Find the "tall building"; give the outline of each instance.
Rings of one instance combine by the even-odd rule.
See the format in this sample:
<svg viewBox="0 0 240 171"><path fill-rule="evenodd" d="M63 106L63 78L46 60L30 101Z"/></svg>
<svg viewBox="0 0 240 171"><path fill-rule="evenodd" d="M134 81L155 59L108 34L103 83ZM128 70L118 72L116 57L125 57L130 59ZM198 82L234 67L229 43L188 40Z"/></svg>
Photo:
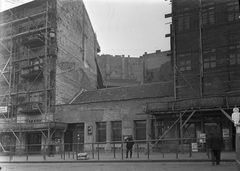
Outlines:
<svg viewBox="0 0 240 171"><path fill-rule="evenodd" d="M167 103L159 109L160 103L147 109L147 113L152 115L157 120L154 124L158 130L162 128L156 124L165 122L166 118L170 118L174 121L172 126L163 134L157 135L161 139L165 133L173 131L173 137L188 138L193 138L195 143L198 143L200 148L204 146L204 142L200 143L195 138L205 137L216 129L224 136L225 150L231 150L235 148L235 130L234 125L231 119L231 115L235 106L240 107L240 73L239 69L240 63L240 37L239 2L235 0L171 0L172 10L172 14L166 14L166 17L172 17L171 33L165 36L171 36L171 51L173 72L174 88L174 100ZM183 148L185 143L182 139L181 143ZM177 128L177 131L169 130L172 128Z"/></svg>
<svg viewBox="0 0 240 171"><path fill-rule="evenodd" d="M0 130L1 128L0 139L2 149L8 145L17 145L15 150L16 152L26 150L28 144L34 144L28 147L28 152L41 152L45 147L40 144L47 144L51 141L62 142L63 137L63 133L68 125L55 118L55 105L67 104L75 95L83 90L94 90L98 87L97 82L97 73L96 56L100 49L88 15L82 0L37 0L0 13L0 114ZM52 139L53 133L56 138Z"/></svg>

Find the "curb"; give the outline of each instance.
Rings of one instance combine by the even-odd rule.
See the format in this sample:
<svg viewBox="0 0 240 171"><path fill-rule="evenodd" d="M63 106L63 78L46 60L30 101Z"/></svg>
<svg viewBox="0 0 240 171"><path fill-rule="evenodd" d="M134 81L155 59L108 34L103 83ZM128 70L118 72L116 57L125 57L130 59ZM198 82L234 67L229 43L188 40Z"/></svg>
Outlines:
<svg viewBox="0 0 240 171"><path fill-rule="evenodd" d="M0 161L0 163L7 163L16 164L37 163L129 163L146 162L144 163L150 162L148 163L155 162L174 162L211 162L211 160L192 160L188 160L180 159L178 160L85 160L67 161ZM230 159L226 160L221 160L221 162L235 162L237 161L233 159Z"/></svg>

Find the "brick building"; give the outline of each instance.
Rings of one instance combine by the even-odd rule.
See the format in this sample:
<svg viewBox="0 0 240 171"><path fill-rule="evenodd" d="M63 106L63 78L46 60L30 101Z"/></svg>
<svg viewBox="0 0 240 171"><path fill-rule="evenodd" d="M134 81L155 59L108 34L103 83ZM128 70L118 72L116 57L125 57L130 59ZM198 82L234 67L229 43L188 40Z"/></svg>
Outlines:
<svg viewBox="0 0 240 171"><path fill-rule="evenodd" d="M168 81L172 81L172 75L171 58L169 55L170 51L163 51L159 50L154 53L146 53L139 57L134 57L126 56L128 57L117 55L114 56L110 55L98 55L97 59L102 75L104 82L107 87L113 87L137 85L150 83L154 83Z"/></svg>
<svg viewBox="0 0 240 171"><path fill-rule="evenodd" d="M0 140L1 150L9 150L8 145L16 145L15 152L27 150L32 153L38 153L44 149L43 144L48 144L54 135L56 143L62 141L62 136L67 127L67 123L59 122L54 116L56 104L66 104L79 92L83 90L93 90L97 88L97 75L96 56L100 49L96 37L86 10L82 1L78 0L73 1L69 0L38 0L4 11L0 13L0 105L1 109L0 122ZM27 149L25 145L32 144Z"/></svg>
<svg viewBox="0 0 240 171"><path fill-rule="evenodd" d="M129 85L140 85L142 82L142 63L140 59L135 57L131 57L129 56L125 57L124 55L115 55L115 56L105 54L107 55L98 55L97 59L105 85L108 87L131 86Z"/></svg>
<svg viewBox="0 0 240 171"><path fill-rule="evenodd" d="M239 107L240 95L239 87L240 79L240 74L239 70L240 60L239 4L238 0L214 0L210 1L206 0L198 0L184 1L172 0L172 14L166 14L166 17L172 17L171 33L165 36L171 36L171 51L173 68L174 100L168 103L169 109L163 110L168 107L163 105L163 109L157 109L157 106L146 111L160 122L165 120L162 114L168 113L168 117L175 116L173 127L179 129L179 138L198 138L201 136L207 136L207 134L217 127L221 127L221 132L224 138L225 146L225 150L231 150L235 148L235 129L230 116L235 105ZM185 144L182 140L180 144Z"/></svg>
<svg viewBox="0 0 240 171"><path fill-rule="evenodd" d="M113 144L109 144L105 142L122 141L124 136L132 135L135 140L144 140L152 138L154 139L157 131L155 129L154 120L150 119L145 113L148 102L165 103L172 101L173 95L173 91L172 82L165 82L159 83L124 87L120 87L89 91L85 91L78 95L70 104L62 105L58 105L56 108L56 117L69 124L65 136L65 143L75 144L76 143L92 143L101 142L100 147L106 150L110 150L113 148ZM92 149L92 144L85 144L85 148L83 144L79 144L73 148L73 146L65 146L66 150L86 151ZM162 129L167 129L172 123L166 119ZM174 131L167 135L167 137L173 137L177 136L176 132ZM120 143L115 146L120 148L121 144ZM145 147L145 142L141 146ZM154 130L155 134L150 130Z"/></svg>
<svg viewBox="0 0 240 171"><path fill-rule="evenodd" d="M142 56L140 57L142 61L143 73L143 83L145 84L161 82L172 81L173 77L172 66L171 62L170 51L164 51L158 50L154 53L146 53Z"/></svg>

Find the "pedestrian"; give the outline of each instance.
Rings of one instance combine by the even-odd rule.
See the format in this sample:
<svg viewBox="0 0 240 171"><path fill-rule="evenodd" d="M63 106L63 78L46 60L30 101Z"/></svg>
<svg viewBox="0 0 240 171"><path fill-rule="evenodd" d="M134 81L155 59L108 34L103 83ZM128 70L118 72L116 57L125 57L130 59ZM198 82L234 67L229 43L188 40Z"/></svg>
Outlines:
<svg viewBox="0 0 240 171"><path fill-rule="evenodd" d="M50 157L54 157L54 146L55 148L53 140L51 143L50 141L49 148L49 152L48 156Z"/></svg>
<svg viewBox="0 0 240 171"><path fill-rule="evenodd" d="M224 146L223 138L220 133L210 133L208 140L209 148L210 149L212 165L214 166L216 162L216 165L219 165L220 164L221 156L221 152Z"/></svg>
<svg viewBox="0 0 240 171"><path fill-rule="evenodd" d="M126 149L127 147L126 154L126 158L128 158L128 154L130 151L130 158L132 158L132 149L134 144L133 140L131 136L130 136L128 137L127 137L125 141L126 141Z"/></svg>

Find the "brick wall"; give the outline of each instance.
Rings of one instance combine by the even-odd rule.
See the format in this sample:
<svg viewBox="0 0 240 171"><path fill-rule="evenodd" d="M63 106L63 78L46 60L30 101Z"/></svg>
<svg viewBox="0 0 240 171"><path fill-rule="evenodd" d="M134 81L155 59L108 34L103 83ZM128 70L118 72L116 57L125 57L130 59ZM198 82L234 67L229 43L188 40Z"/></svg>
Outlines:
<svg viewBox="0 0 240 171"><path fill-rule="evenodd" d="M97 51L96 42L96 38L89 18L83 4L81 0L75 1L67 1L59 0L57 4L57 40L58 52L57 57L56 80L56 104L62 104L66 103L78 92L82 89L91 90L96 88L96 84L97 78L95 59Z"/></svg>

